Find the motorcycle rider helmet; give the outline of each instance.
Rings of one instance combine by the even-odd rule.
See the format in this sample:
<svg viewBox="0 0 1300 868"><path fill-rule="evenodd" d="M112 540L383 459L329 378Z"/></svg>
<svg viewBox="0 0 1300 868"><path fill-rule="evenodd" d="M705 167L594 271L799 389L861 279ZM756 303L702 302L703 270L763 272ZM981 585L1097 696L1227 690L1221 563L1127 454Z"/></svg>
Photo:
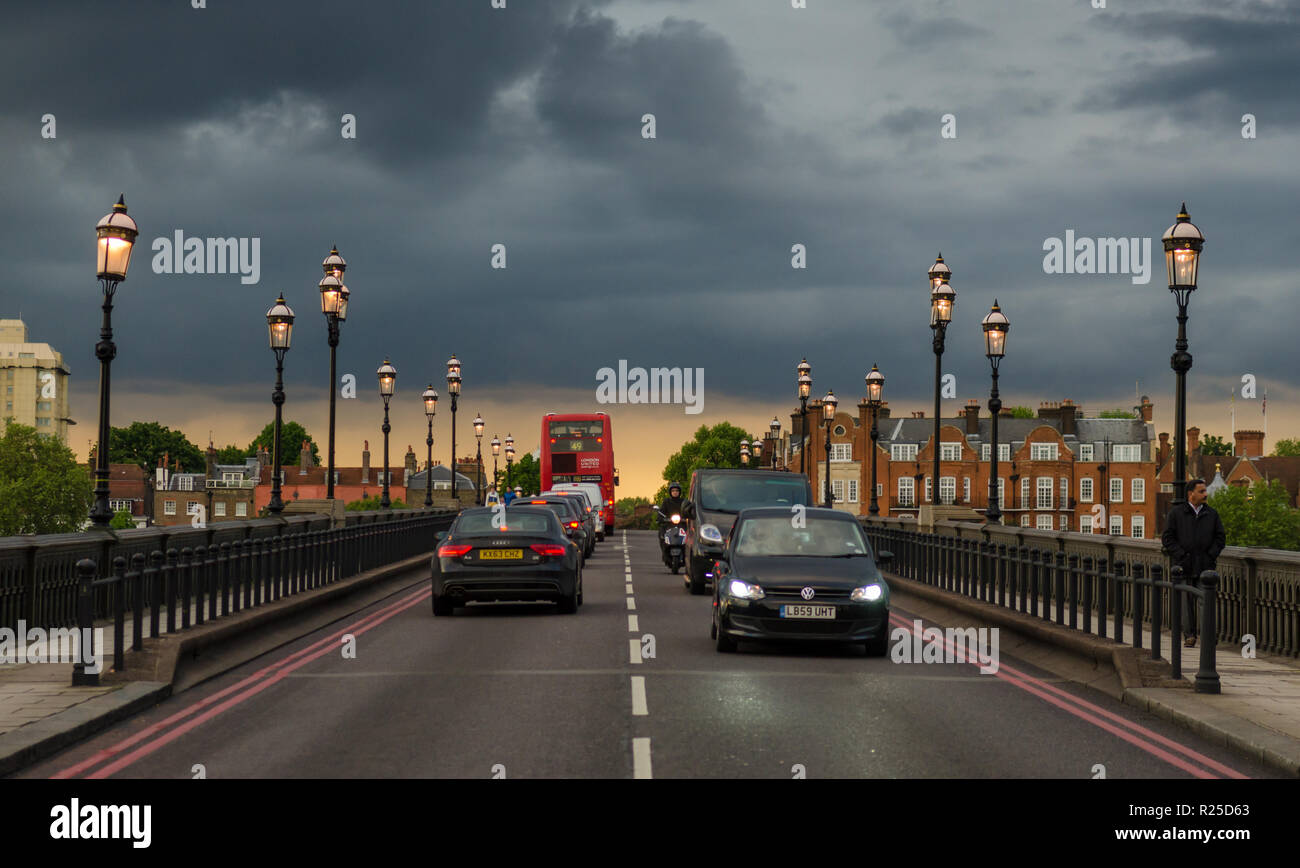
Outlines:
<svg viewBox="0 0 1300 868"><path fill-rule="evenodd" d="M675 491L677 492L676 496L681 497L681 485L675 482L671 482L668 489L669 497L674 496L673 493Z"/></svg>

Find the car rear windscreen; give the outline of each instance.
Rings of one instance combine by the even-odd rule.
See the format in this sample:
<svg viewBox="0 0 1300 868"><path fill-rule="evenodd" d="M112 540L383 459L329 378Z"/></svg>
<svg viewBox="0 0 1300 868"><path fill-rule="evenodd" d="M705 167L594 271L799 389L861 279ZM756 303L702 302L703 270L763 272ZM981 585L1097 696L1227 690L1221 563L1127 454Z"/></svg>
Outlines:
<svg viewBox="0 0 1300 868"><path fill-rule="evenodd" d="M475 513L461 516L458 520L453 534L459 536L484 536L505 533L513 534L554 535L560 533L560 528L552 523L552 518L542 514L514 511L507 515L504 527L500 526L499 518L495 524L496 512Z"/></svg>

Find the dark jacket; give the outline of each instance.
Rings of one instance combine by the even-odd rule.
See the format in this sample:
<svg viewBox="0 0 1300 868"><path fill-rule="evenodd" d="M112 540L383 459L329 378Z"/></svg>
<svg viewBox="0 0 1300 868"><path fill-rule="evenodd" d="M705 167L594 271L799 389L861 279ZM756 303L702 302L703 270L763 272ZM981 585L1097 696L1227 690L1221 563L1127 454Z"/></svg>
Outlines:
<svg viewBox="0 0 1300 868"><path fill-rule="evenodd" d="M679 497L677 498L667 497L660 509L670 518L674 514L682 514L684 504L684 500Z"/></svg>
<svg viewBox="0 0 1300 868"><path fill-rule="evenodd" d="M1165 551L1170 556L1171 566L1182 566L1185 579L1197 579L1202 571L1214 569L1217 557L1226 545L1226 535L1223 523L1217 512L1207 504L1202 506L1198 516L1189 503L1184 502L1173 507L1168 514L1162 540Z"/></svg>

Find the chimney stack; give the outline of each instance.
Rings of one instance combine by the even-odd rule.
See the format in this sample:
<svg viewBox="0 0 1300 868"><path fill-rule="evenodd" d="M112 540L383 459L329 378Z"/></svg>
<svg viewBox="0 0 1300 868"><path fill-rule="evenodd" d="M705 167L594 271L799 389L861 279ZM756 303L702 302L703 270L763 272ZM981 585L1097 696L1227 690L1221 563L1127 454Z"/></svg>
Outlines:
<svg viewBox="0 0 1300 868"><path fill-rule="evenodd" d="M1153 421L1153 405L1148 396L1141 396L1140 412L1142 421L1149 423Z"/></svg>
<svg viewBox="0 0 1300 868"><path fill-rule="evenodd" d="M205 474L206 478L211 479L215 477L216 463L216 452L213 443L210 439L205 456Z"/></svg>
<svg viewBox="0 0 1300 868"><path fill-rule="evenodd" d="M313 465L312 455L310 447L310 440L303 439L300 454L300 466L299 475L307 475L309 470Z"/></svg>
<svg viewBox="0 0 1300 868"><path fill-rule="evenodd" d="M1188 456L1199 454L1199 437L1200 431L1199 427L1191 427L1187 429L1187 445L1186 447Z"/></svg>
<svg viewBox="0 0 1300 868"><path fill-rule="evenodd" d="M370 472L370 454L368 444L368 440L364 440L362 456L361 481L364 484L369 484L370 480L369 476Z"/></svg>
<svg viewBox="0 0 1300 868"><path fill-rule="evenodd" d="M1071 399L1065 399L1060 406L1059 411L1061 423L1061 435L1066 436L1077 435L1077 427L1076 423L1080 410Z"/></svg>
<svg viewBox="0 0 1300 868"><path fill-rule="evenodd" d="M1236 456L1253 458L1264 456L1264 432L1257 430L1241 430L1234 432L1235 447L1234 452Z"/></svg>
<svg viewBox="0 0 1300 868"><path fill-rule="evenodd" d="M1163 432L1159 434L1159 445L1157 453L1157 462L1158 466L1163 466L1169 458L1171 449L1169 441L1170 437L1168 433Z"/></svg>
<svg viewBox="0 0 1300 868"><path fill-rule="evenodd" d="M878 422L890 418L890 413L889 406L887 401L882 401L877 411L877 418Z"/></svg>
<svg viewBox="0 0 1300 868"><path fill-rule="evenodd" d="M963 410L963 414L965 418L965 433L968 435L978 434L979 429L978 424L979 404L977 399L969 399Z"/></svg>

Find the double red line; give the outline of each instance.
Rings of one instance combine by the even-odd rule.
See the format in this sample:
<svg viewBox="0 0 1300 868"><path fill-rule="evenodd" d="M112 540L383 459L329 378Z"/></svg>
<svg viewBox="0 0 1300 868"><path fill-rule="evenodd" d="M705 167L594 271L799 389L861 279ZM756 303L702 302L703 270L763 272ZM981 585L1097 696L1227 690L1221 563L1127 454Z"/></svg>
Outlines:
<svg viewBox="0 0 1300 868"><path fill-rule="evenodd" d="M1222 777L1244 779L1249 777L1190 748L1112 712L1069 693L999 660L998 671L993 675L1079 718L1198 778L1218 779ZM914 625L895 613L890 613L890 622L915 636ZM959 650L955 643L945 637L944 644L955 656ZM970 659L959 661L978 666L979 662L972 653ZM969 649L961 649L963 656Z"/></svg>
<svg viewBox="0 0 1300 868"><path fill-rule="evenodd" d="M374 628L403 611L428 599L432 591L426 587L396 601L321 639L272 663L234 684L193 703L163 720L145 728L125 739L53 775L55 779L83 777L87 779L106 778L127 767L204 723L247 700L281 680L300 667L329 653L338 653L340 638L346 634L358 635Z"/></svg>

